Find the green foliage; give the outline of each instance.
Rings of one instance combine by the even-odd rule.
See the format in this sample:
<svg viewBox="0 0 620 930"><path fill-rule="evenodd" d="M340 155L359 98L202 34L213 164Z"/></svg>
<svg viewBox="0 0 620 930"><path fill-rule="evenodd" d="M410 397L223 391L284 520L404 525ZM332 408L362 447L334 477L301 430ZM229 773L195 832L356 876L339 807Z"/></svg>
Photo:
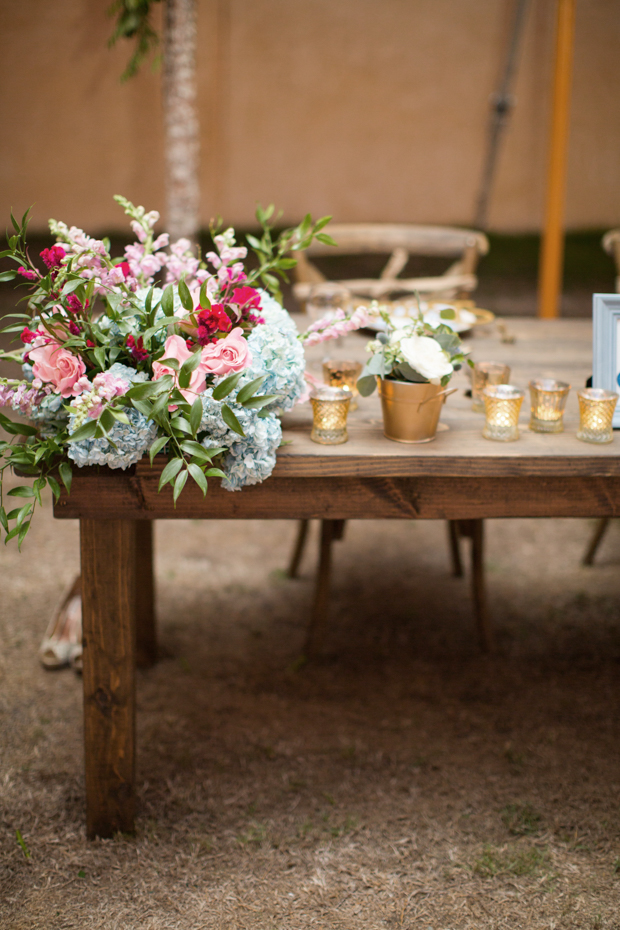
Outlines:
<svg viewBox="0 0 620 930"><path fill-rule="evenodd" d="M336 246L335 241L325 233L321 232L331 219L331 216L325 216L314 222L308 213L298 226L283 230L274 241L273 234L275 223L270 220L279 218L280 213L274 218L274 204L269 205L265 210L259 203L256 212L256 217L263 231L260 239L252 235L247 235L247 240L258 259L259 267L248 274L247 284L251 286L260 282L277 299L282 303L282 296L278 276L288 283L287 271L296 266L297 260L289 254L308 248L314 238L328 245Z"/></svg>
<svg viewBox="0 0 620 930"><path fill-rule="evenodd" d="M108 43L110 48L121 39L135 40L135 45L133 53L121 78L123 82L136 74L142 64L151 52L155 50L159 44L159 38L150 21L150 16L152 4L161 0L117 0L108 8L108 15L116 17L115 27Z"/></svg>

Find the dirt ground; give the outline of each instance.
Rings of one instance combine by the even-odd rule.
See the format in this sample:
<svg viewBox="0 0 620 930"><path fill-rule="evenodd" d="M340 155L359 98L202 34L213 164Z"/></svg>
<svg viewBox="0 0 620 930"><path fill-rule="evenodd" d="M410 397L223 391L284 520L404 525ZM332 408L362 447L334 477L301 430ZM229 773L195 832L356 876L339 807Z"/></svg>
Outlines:
<svg viewBox="0 0 620 930"><path fill-rule="evenodd" d="M0 925L4 930L56 930L87 927L109 930L399 930L498 930L502 928L604 930L620 929L619 605L620 523L612 524L593 569L579 566L593 523L586 521L488 521L487 574L500 649L494 658L479 655L473 629L467 581L450 577L445 526L438 522L353 522L337 547L327 659L309 666L300 661L316 554L316 526L298 582L283 577L295 526L280 522L173 522L157 525L157 581L162 659L138 677L138 834L92 843L85 840L80 681L72 671L44 672L36 653L50 609L78 568L77 525L53 520L49 506L39 516L21 554L14 548L0 549L1 800Z"/></svg>

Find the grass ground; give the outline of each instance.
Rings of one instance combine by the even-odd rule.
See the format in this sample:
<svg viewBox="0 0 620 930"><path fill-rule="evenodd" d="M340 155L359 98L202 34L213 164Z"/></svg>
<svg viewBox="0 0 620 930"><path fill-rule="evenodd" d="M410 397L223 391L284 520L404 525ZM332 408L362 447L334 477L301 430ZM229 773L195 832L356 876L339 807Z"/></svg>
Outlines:
<svg viewBox="0 0 620 930"><path fill-rule="evenodd" d="M440 523L352 522L337 550L327 659L308 666L299 661L309 605L317 539L313 539L298 582L282 576L294 532L290 523L173 522L156 526L161 661L138 677L138 834L89 843L84 834L80 680L71 672L45 673L35 655L51 605L78 568L77 527L53 520L46 508L20 555L15 549L1 549L0 654L2 775L1 779L0 926L9 930L71 930L84 927L126 930L376 930L381 927L414 930L618 930L620 923L620 846L619 712L620 612L617 599L620 527L614 523L594 569L581 568L579 560L592 528L587 521L489 521L488 580L500 647L494 658L478 654L466 581L450 578L444 526Z"/></svg>

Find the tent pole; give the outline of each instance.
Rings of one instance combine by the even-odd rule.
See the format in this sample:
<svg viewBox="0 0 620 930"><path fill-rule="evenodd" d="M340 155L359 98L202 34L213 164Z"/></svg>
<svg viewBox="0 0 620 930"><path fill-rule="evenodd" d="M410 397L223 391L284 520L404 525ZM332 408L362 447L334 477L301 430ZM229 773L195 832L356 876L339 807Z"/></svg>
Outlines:
<svg viewBox="0 0 620 930"><path fill-rule="evenodd" d="M559 301L562 279L564 239L563 234L564 202L570 110L570 101L575 13L575 0L557 0L557 18L553 98L544 233L541 248L538 316L544 318L556 318L559 314Z"/></svg>

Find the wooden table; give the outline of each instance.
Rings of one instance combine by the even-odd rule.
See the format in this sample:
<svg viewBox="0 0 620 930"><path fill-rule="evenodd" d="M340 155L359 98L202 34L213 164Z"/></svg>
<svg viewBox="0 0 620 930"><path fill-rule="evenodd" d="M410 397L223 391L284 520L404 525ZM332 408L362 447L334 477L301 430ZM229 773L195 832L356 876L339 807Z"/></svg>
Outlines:
<svg viewBox="0 0 620 930"><path fill-rule="evenodd" d="M350 442L329 448L311 443L308 404L284 418L285 438L293 441L281 449L273 475L263 483L232 494L211 483L206 500L194 485L188 484L174 509L169 485L160 495L156 488L165 459L151 468L146 460L126 472L92 468L75 470L71 495L63 494L53 511L58 519L80 519L83 606L85 751L88 837L112 835L116 831L131 832L134 826L135 664L153 662L155 654L151 521L157 519L470 519L497 517L596 517L620 515L620 462L617 442L599 447L576 441L577 405L575 389L569 397L564 434L542 435L527 431L528 409L522 412L523 437L515 443L494 443L481 438L483 418L471 412L471 403L461 390L447 401L436 442L418 446L398 444L383 438L378 399L362 399L358 410L350 416ZM512 365L512 382L524 386L535 375L555 376L581 387L591 371L591 331L589 321L510 320L515 344L501 344L494 326L470 341L474 360L499 360ZM358 335L347 342L346 355L363 356L364 339ZM466 388L464 373L459 372L453 384Z"/></svg>

